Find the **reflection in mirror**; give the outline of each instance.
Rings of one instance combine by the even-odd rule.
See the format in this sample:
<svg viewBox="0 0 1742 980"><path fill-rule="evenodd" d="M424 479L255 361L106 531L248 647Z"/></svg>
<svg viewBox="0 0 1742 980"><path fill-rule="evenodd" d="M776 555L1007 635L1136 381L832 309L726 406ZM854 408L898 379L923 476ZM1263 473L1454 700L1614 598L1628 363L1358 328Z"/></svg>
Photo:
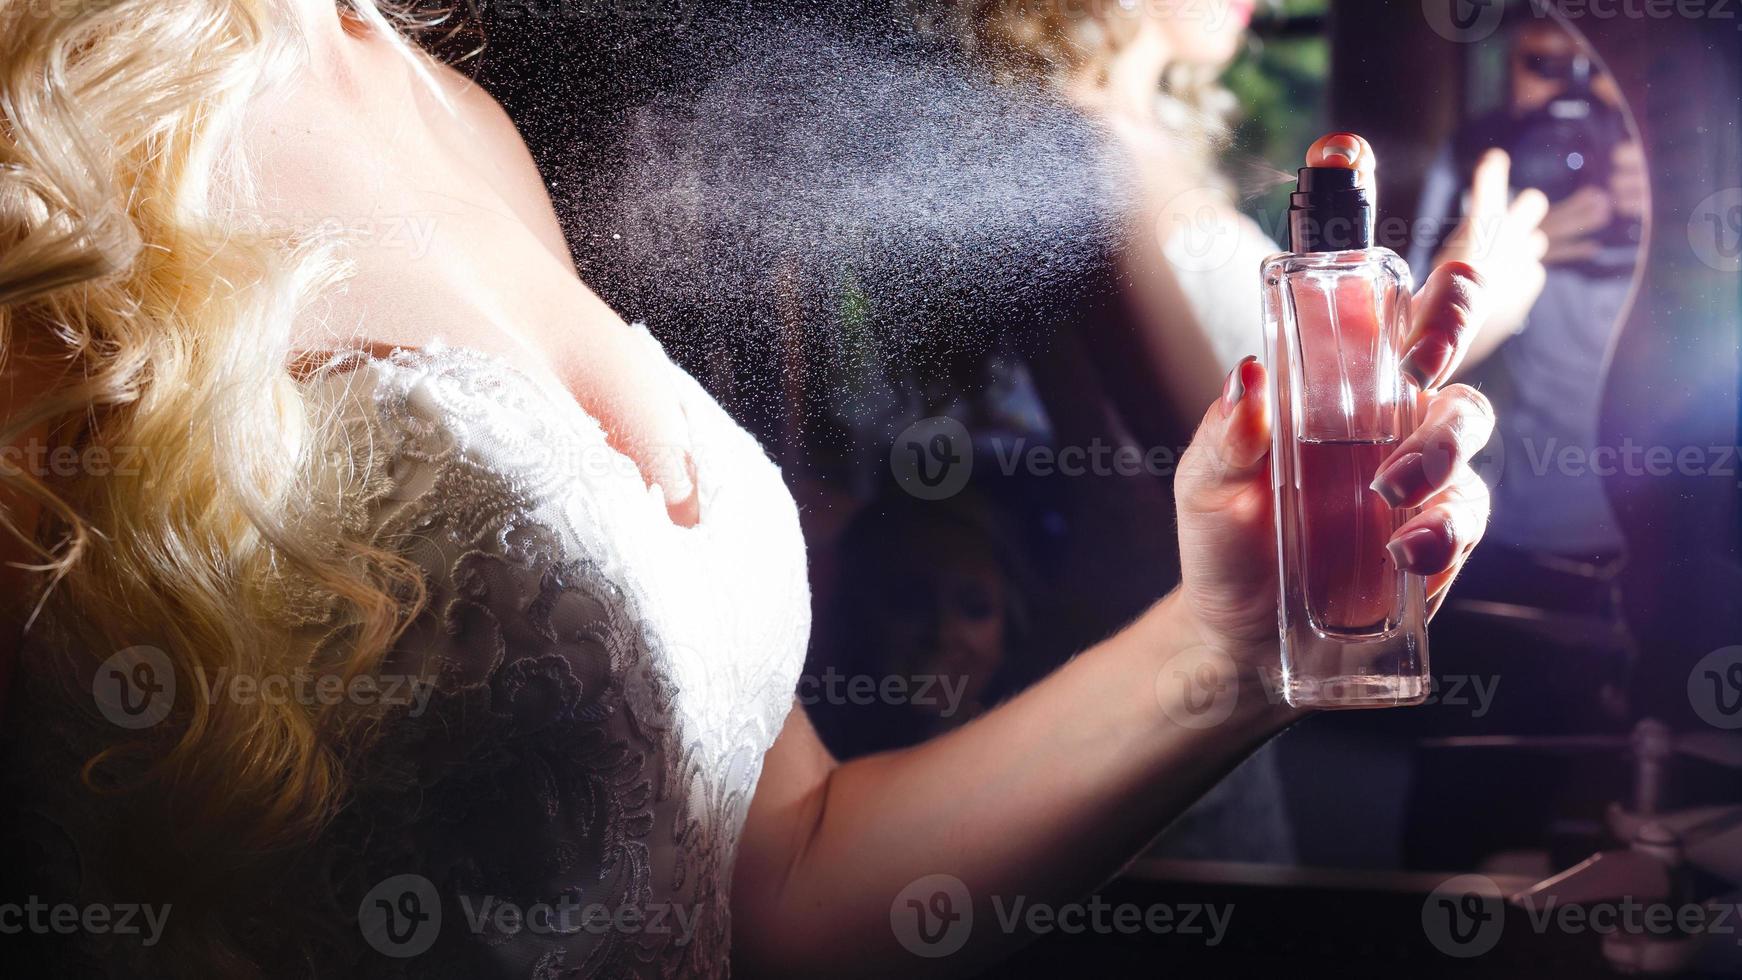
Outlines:
<svg viewBox="0 0 1742 980"><path fill-rule="evenodd" d="M1622 559L1625 545L1598 475L1586 467L1559 467L1538 473L1525 464L1564 447L1594 448L1605 362L1634 290L1648 202L1641 142L1619 88L1597 53L1571 24L1532 4L1516 4L1489 39L1467 47L1460 123L1447 135L1425 175L1410 256L1420 270L1436 257L1469 259L1488 276L1498 304L1486 338L1472 347L1462 377L1482 387L1497 404L1502 422L1485 467L1497 501L1483 568L1496 578L1483 590L1482 574L1472 574L1469 597L1503 591L1510 601L1588 614L1589 596ZM1528 601L1540 592L1545 569L1582 580L1575 611L1565 599Z"/></svg>

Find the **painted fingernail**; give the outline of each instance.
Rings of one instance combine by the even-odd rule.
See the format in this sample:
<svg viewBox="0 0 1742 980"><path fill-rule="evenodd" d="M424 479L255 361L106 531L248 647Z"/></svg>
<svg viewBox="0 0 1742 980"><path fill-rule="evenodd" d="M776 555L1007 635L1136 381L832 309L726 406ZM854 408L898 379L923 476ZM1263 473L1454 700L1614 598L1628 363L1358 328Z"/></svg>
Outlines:
<svg viewBox="0 0 1742 980"><path fill-rule="evenodd" d="M1434 553L1440 549L1436 533L1431 528L1419 527L1405 532L1387 543L1387 549L1395 566L1405 570L1425 574L1431 573L1439 570L1434 560Z"/></svg>
<svg viewBox="0 0 1742 980"><path fill-rule="evenodd" d="M1340 158L1350 167L1355 167L1360 154L1360 143L1357 137L1348 133L1339 133L1329 136L1320 150L1326 164L1332 164L1336 158Z"/></svg>
<svg viewBox="0 0 1742 980"><path fill-rule="evenodd" d="M1370 485L1370 489L1377 493L1393 508L1404 506L1414 493L1426 488L1427 482L1425 471L1422 465L1423 455L1419 452L1412 452L1399 457L1379 472Z"/></svg>
<svg viewBox="0 0 1742 980"><path fill-rule="evenodd" d="M1443 370L1452 352L1450 345L1438 340L1424 338L1404 356L1401 367L1402 371L1414 381L1417 387L1425 389Z"/></svg>
<svg viewBox="0 0 1742 980"><path fill-rule="evenodd" d="M1249 355L1240 361L1230 373L1225 382L1221 400L1221 411L1224 418L1228 417L1245 396L1251 381L1250 374L1251 368L1256 362L1256 356Z"/></svg>

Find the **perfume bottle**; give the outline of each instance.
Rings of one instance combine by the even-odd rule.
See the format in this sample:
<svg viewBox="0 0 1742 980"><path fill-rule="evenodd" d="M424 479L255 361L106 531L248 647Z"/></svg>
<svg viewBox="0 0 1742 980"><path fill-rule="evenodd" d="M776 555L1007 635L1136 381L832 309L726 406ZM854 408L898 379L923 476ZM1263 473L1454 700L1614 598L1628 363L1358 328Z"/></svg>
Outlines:
<svg viewBox="0 0 1742 980"><path fill-rule="evenodd" d="M1319 708L1382 707L1423 703L1429 692L1424 579L1395 566L1385 545L1415 510L1393 508L1370 486L1379 467L1415 426L1416 386L1399 368L1409 317L1411 278L1406 263L1392 251L1372 244L1373 210L1356 170L1339 167L1301 168L1289 210L1290 252L1271 257L1262 267L1265 295L1264 355L1275 409L1271 453L1280 576L1281 689L1290 705Z"/></svg>

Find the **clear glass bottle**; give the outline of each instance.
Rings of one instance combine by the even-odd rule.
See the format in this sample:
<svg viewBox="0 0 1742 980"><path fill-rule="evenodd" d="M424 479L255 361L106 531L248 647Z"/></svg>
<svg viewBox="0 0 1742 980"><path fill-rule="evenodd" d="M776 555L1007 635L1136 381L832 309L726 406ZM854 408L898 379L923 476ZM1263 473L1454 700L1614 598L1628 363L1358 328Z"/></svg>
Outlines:
<svg viewBox="0 0 1742 980"><path fill-rule="evenodd" d="M1265 261L1265 356L1275 408L1272 455L1281 596L1282 692L1290 705L1320 708L1383 707L1423 703L1429 692L1424 579L1396 567L1385 545L1414 511L1394 509L1370 486L1378 468L1415 427L1416 386L1400 369L1401 347L1408 329L1411 279L1406 263L1392 251L1372 245L1372 208L1355 172L1346 168L1302 168L1289 212L1291 251Z"/></svg>

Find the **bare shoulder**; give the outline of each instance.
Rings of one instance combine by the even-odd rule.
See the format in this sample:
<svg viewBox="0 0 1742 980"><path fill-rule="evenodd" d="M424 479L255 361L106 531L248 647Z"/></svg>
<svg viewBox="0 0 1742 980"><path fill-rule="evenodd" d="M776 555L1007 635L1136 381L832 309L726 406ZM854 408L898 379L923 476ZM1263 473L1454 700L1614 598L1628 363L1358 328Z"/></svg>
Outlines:
<svg viewBox="0 0 1742 980"><path fill-rule="evenodd" d="M432 73L443 94L449 99L464 121L480 130L480 135L508 141L517 147L524 148L517 129L507 111L476 81L455 67L440 62L428 61Z"/></svg>
<svg viewBox="0 0 1742 980"><path fill-rule="evenodd" d="M471 151L483 155L482 165L494 170L502 179L496 186L521 218L546 246L572 267L572 260L547 187L531 153L508 112L479 83L449 65L433 64L432 71L437 83L451 103L462 125L468 129L466 144Z"/></svg>

